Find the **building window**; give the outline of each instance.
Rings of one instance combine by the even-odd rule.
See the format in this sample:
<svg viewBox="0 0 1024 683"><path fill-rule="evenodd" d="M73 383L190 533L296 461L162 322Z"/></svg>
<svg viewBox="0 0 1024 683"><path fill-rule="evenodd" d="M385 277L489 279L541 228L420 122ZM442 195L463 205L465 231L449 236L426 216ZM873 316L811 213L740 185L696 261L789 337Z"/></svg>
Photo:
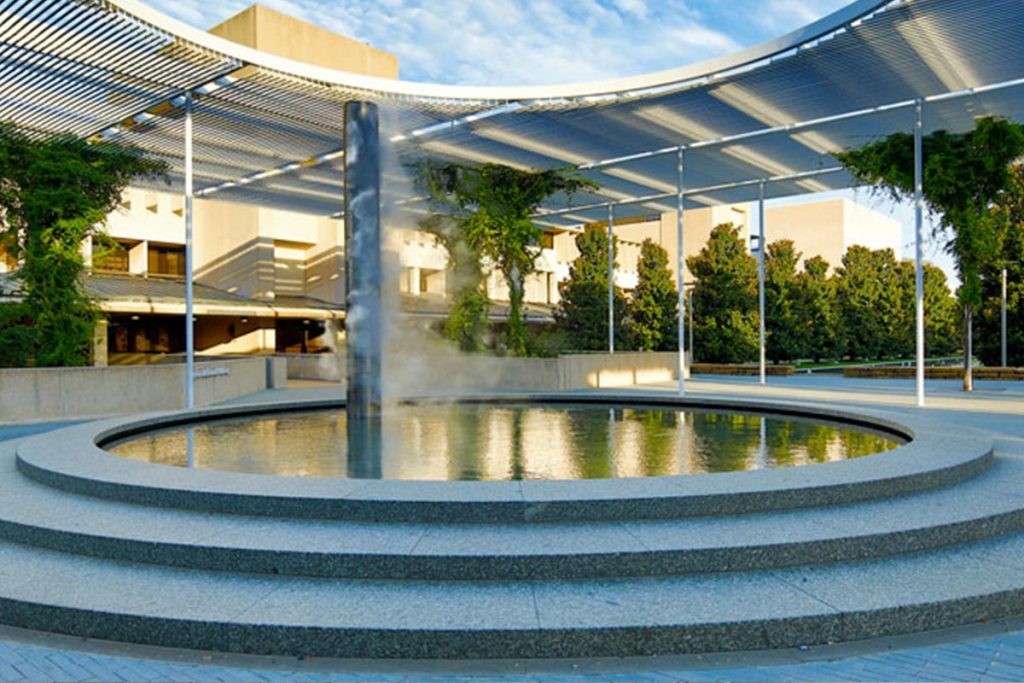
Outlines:
<svg viewBox="0 0 1024 683"><path fill-rule="evenodd" d="M167 246L150 244L148 250L148 272L152 275L178 276L182 278L185 274L185 250L183 246Z"/></svg>
<svg viewBox="0 0 1024 683"><path fill-rule="evenodd" d="M541 236L540 241L541 247L547 249L554 249L554 234L549 232L544 232Z"/></svg>
<svg viewBox="0 0 1024 683"><path fill-rule="evenodd" d="M94 240L93 247L93 267L94 271L125 273L129 273L129 250L132 246L120 242L116 242L108 246L97 244Z"/></svg>

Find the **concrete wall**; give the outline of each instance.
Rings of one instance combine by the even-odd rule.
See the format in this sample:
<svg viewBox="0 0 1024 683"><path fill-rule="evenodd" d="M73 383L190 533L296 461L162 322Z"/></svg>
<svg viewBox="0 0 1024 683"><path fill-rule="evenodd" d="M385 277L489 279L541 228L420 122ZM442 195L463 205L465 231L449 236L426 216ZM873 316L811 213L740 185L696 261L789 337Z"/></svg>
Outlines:
<svg viewBox="0 0 1024 683"><path fill-rule="evenodd" d="M806 259L818 255L822 256L833 269L841 265L841 258L851 245L860 245L875 249L892 248L897 259L901 259L901 224L894 219L870 208L844 198L800 204L766 207L766 239L769 244L782 239L793 240L797 251L802 252L801 266Z"/></svg>
<svg viewBox="0 0 1024 683"><path fill-rule="evenodd" d="M256 5L249 8L211 29L210 33L244 45L280 56L324 67L384 78L398 78L398 60L396 56L355 40L343 36L260 5Z"/></svg>
<svg viewBox="0 0 1024 683"><path fill-rule="evenodd" d="M274 357L284 361L286 365L287 379L304 379L337 382L342 380L346 360L344 355L338 355L331 353L319 353L317 354L280 354Z"/></svg>
<svg viewBox="0 0 1024 683"><path fill-rule="evenodd" d="M902 260L902 226L900 222L891 217L858 203L844 199L844 236L845 246L860 245L875 249L892 249L897 260Z"/></svg>
<svg viewBox="0 0 1024 683"><path fill-rule="evenodd" d="M801 269L806 259L817 255L823 257L833 269L841 264L841 259L846 250L844 230L846 211L843 198L813 203L766 207L765 237L768 244L785 239L793 240L797 252L802 252L800 264Z"/></svg>
<svg viewBox="0 0 1024 683"><path fill-rule="evenodd" d="M180 409L184 406L184 367L181 363L160 365L66 368L0 369L0 422L49 421L76 418L140 413L150 411ZM195 384L197 406L238 397L268 388L284 387L285 362L279 359L269 359L272 368L268 371L268 358L259 357L247 359L229 359L198 363Z"/></svg>
<svg viewBox="0 0 1024 683"><path fill-rule="evenodd" d="M661 352L649 353L627 352L614 354L577 354L562 356L558 359L561 388L565 389L618 387L638 383L649 383L669 381L677 377L678 354L673 352Z"/></svg>
<svg viewBox="0 0 1024 683"><path fill-rule="evenodd" d="M462 390L513 389L548 391L615 387L638 383L668 381L676 377L676 353L622 353L618 354L590 354L568 355L550 359L526 358L508 358L479 355L459 356L457 370L446 374L445 383L424 389L457 389Z"/></svg>

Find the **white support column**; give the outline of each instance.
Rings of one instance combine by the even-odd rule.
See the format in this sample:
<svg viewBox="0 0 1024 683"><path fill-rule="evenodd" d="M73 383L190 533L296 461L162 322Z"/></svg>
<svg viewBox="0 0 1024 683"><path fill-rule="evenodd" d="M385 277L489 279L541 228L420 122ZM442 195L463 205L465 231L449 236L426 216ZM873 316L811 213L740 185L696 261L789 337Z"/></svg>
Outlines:
<svg viewBox="0 0 1024 683"><path fill-rule="evenodd" d="M185 402L188 409L193 408L195 403L194 390L194 369L195 361L193 307L193 202L194 196L193 177L193 95L190 91L185 93L184 151L185 231L185 278L186 300L185 320L186 358Z"/></svg>
<svg viewBox="0 0 1024 683"><path fill-rule="evenodd" d="M684 244L684 148L680 147L677 153L677 279L678 305L678 396L685 397L686 353L685 334L686 330L685 321L686 308L684 274L684 261L685 257Z"/></svg>
<svg viewBox="0 0 1024 683"><path fill-rule="evenodd" d="M615 344L614 337L615 333L614 316L614 237L613 233L614 213L614 206L609 203L608 210L608 228L607 232L608 248L608 303L608 346L610 355L615 353Z"/></svg>
<svg viewBox="0 0 1024 683"><path fill-rule="evenodd" d="M766 341L765 318L765 226L764 181L758 185L759 228L758 251L758 294L759 316L759 381L763 386L766 382Z"/></svg>
<svg viewBox="0 0 1024 683"><path fill-rule="evenodd" d="M1007 269L1005 265L1001 270L1001 332L1000 336L1001 340L1001 367L1007 367L1007 273Z"/></svg>
<svg viewBox="0 0 1024 683"><path fill-rule="evenodd" d="M923 100L918 99L915 106L914 149L914 171L915 175L914 196L915 240L915 287L916 321L915 339L916 355L916 405L922 408L925 404L925 334L924 311L923 254L923 106Z"/></svg>

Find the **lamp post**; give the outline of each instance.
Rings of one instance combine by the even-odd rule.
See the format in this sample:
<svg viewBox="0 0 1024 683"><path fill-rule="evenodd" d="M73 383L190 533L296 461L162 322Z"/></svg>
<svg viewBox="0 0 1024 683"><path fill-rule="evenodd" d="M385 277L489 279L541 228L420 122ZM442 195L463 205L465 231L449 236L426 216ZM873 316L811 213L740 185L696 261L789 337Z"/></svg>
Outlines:
<svg viewBox="0 0 1024 683"><path fill-rule="evenodd" d="M1018 264L1020 261L1004 261L1001 270L1001 367L1007 367L1007 265Z"/></svg>
<svg viewBox="0 0 1024 683"><path fill-rule="evenodd" d="M765 360L766 356L765 303L765 272L764 257L763 223L758 235L751 235L750 239L751 245L751 252L757 257L758 273L758 299L759 321L759 382L763 385L766 381L766 375Z"/></svg>
<svg viewBox="0 0 1024 683"><path fill-rule="evenodd" d="M1001 367L1007 367L1007 338L1006 334L1007 318L1007 269L1004 265L1001 271Z"/></svg>

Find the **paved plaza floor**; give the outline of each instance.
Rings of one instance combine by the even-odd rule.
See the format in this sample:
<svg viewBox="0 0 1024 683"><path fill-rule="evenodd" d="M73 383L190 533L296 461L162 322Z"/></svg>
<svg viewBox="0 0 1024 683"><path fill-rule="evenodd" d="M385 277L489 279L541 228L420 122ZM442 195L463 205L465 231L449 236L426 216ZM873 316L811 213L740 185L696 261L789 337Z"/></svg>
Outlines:
<svg viewBox="0 0 1024 683"><path fill-rule="evenodd" d="M119 644L0 627L0 681L269 681L273 680L326 681L837 681L1024 680L1024 619L1012 619L917 635L812 648L699 656L586 660L402 662L302 659L230 655ZM695 396L740 392L751 397L797 401L829 401L848 406L913 406L913 383L899 380L851 380L829 375L804 375L787 378L771 378L764 388L749 378L698 378L687 387ZM955 411L1010 442L1024 442L1024 384L1011 382L979 382L973 395L963 395L957 382L928 382L929 411ZM0 425L0 440L13 440L60 426L60 424ZM283 397L284 392L340 392L337 386L305 383L300 387L259 393L245 400L266 400ZM630 387L637 391L673 391L673 384Z"/></svg>

